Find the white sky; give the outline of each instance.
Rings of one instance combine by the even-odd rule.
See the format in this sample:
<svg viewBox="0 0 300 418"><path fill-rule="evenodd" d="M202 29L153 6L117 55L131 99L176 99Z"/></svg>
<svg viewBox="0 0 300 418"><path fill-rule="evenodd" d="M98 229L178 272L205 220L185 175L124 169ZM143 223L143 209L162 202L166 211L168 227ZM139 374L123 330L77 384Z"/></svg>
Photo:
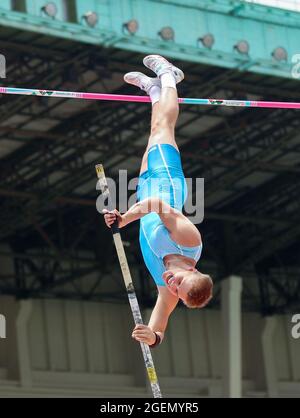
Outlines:
<svg viewBox="0 0 300 418"><path fill-rule="evenodd" d="M298 11L300 12L300 0L246 0L247 2L263 4L264 5L274 6L277 7L291 10Z"/></svg>

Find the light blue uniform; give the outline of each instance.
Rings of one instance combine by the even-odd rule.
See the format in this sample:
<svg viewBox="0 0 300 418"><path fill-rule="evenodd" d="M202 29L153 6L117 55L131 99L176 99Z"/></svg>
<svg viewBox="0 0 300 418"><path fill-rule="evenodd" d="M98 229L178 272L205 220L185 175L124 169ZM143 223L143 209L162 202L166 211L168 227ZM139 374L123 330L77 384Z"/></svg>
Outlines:
<svg viewBox="0 0 300 418"><path fill-rule="evenodd" d="M175 209L181 211L187 196L187 187L181 164L180 154L172 145L166 144L158 144L150 148L148 154L148 170L140 175L137 192L138 201L143 200L149 197L158 197ZM179 254L193 259L197 262L201 255L202 245L195 247L187 247L181 246L172 240L168 231L158 215L152 212L141 219L140 224L140 237L139 235L141 249L145 263L157 286L166 286L161 276L166 270L163 260L166 255L173 254Z"/></svg>

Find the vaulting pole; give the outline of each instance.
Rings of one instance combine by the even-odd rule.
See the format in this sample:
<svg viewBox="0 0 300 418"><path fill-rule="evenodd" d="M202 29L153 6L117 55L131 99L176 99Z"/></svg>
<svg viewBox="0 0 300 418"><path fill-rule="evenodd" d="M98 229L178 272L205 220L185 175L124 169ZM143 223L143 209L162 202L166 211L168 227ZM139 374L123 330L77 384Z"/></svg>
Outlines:
<svg viewBox="0 0 300 418"><path fill-rule="evenodd" d="M111 227L114 241L118 256L129 301L135 324L143 324L143 322L139 306L132 280L123 244L117 223L114 223ZM154 364L149 346L147 344L140 342L141 347L144 360L154 399L155 398L162 398L162 396L155 369ZM105 198L108 210L113 210L111 198L103 166L100 164L96 166L96 170L99 181L100 190Z"/></svg>

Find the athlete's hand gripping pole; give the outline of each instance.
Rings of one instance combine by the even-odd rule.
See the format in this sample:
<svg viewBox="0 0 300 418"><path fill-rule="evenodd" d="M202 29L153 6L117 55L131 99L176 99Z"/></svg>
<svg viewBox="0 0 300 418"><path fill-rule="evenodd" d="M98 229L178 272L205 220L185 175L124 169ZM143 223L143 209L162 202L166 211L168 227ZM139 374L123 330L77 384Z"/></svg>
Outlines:
<svg viewBox="0 0 300 418"><path fill-rule="evenodd" d="M117 220L111 227L114 241L118 256L129 301L135 324L143 324L143 322L139 306L133 284L123 244L119 230ZM140 342L141 347L145 364L153 395L154 398L161 398L162 396L155 369L154 364L149 346L147 344ZM104 170L102 165L97 165L96 170L99 181L99 185L106 204L109 211L114 210Z"/></svg>

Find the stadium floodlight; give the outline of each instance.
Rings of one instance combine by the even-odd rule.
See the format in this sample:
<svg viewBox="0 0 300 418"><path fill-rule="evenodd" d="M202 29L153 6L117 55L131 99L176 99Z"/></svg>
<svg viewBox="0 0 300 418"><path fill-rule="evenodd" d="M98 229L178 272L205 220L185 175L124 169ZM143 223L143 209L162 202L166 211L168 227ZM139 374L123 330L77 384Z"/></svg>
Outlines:
<svg viewBox="0 0 300 418"><path fill-rule="evenodd" d="M139 24L137 20L133 19L131 19L131 20L123 24L123 29L127 31L128 33L132 35L136 33L137 32L139 28Z"/></svg>
<svg viewBox="0 0 300 418"><path fill-rule="evenodd" d="M87 25L93 28L97 25L99 19L97 13L92 11L87 11L83 16L84 20L86 21Z"/></svg>
<svg viewBox="0 0 300 418"><path fill-rule="evenodd" d="M285 48L281 47L277 47L272 53L273 58L277 61L287 61L288 59L288 54Z"/></svg>
<svg viewBox="0 0 300 418"><path fill-rule="evenodd" d="M175 33L172 27L163 27L158 33L159 36L164 40L169 41L174 40L175 36Z"/></svg>
<svg viewBox="0 0 300 418"><path fill-rule="evenodd" d="M58 10L56 4L54 2L50 2L46 4L41 8L41 11L51 18L55 18L57 14Z"/></svg>
<svg viewBox="0 0 300 418"><path fill-rule="evenodd" d="M247 55L249 54L250 46L248 42L244 40L242 40L238 42L234 47L238 52L239 53L243 55Z"/></svg>
<svg viewBox="0 0 300 418"><path fill-rule="evenodd" d="M212 48L215 42L215 39L213 35L209 33L200 38L198 38L198 43L201 42L204 47L210 49Z"/></svg>

